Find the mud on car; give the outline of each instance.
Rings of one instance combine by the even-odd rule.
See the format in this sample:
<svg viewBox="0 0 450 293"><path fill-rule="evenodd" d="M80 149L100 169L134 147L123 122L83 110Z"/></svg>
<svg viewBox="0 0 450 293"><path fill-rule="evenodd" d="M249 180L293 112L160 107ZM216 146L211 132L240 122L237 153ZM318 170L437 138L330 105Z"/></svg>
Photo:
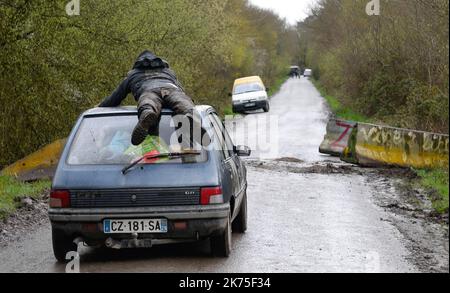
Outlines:
<svg viewBox="0 0 450 293"><path fill-rule="evenodd" d="M131 146L130 137L137 120L137 111L135 107L110 108L96 108L82 114L69 137L56 171L51 190L49 214L52 230L53 251L57 260L63 262L68 252L76 250L80 242L93 247L107 247L116 249L139 248L149 248L154 245L210 239L212 254L225 257L231 253L232 231L242 233L247 229L247 190L246 169L240 157L250 155L249 147L234 146L222 122L213 108L208 106L200 106L195 109L200 114L202 126L209 140L209 145L191 150L183 146L178 139L178 129L171 111L163 110L159 126L159 135L150 137L140 147Z"/></svg>

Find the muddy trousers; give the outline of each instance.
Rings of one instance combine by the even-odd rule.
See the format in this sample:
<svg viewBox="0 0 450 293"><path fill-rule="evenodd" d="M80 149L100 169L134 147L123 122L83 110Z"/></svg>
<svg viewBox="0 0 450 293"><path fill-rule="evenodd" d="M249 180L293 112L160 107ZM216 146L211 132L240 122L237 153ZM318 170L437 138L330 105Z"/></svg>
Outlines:
<svg viewBox="0 0 450 293"><path fill-rule="evenodd" d="M154 119L154 125L158 122L161 112L162 108L167 108L172 110L176 114L184 115L192 113L195 106L191 98L182 91L176 88L172 89L167 88L161 88L157 89L154 89L150 91L144 92L141 96L138 102L138 114L140 119L144 115L152 115Z"/></svg>
<svg viewBox="0 0 450 293"><path fill-rule="evenodd" d="M176 88L159 88L157 89L153 89L142 94L138 102L138 114L140 120L144 119L149 121L148 126L149 134L154 135L158 135L158 128L162 108L170 109L177 115L185 115L189 121L190 132L189 139L191 148L192 146L192 142L195 135L193 129L196 127L201 130L201 123L194 110L195 106L191 98L182 91Z"/></svg>

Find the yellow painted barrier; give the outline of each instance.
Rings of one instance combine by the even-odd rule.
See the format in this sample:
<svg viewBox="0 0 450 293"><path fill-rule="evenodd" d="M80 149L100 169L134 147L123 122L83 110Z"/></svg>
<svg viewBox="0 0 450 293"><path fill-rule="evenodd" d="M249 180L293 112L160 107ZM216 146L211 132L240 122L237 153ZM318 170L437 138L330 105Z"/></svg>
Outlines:
<svg viewBox="0 0 450 293"><path fill-rule="evenodd" d="M48 145L26 157L7 167L2 170L0 174L5 175L14 176L21 180L28 181L43 179L53 177L55 171L66 142L66 139L60 139Z"/></svg>
<svg viewBox="0 0 450 293"><path fill-rule="evenodd" d="M349 146L344 152L342 159L347 162L356 163L365 166L380 166L384 165L404 167L425 168L448 168L449 158L449 135L433 133L375 125L362 123L358 123L351 135L349 141Z"/></svg>

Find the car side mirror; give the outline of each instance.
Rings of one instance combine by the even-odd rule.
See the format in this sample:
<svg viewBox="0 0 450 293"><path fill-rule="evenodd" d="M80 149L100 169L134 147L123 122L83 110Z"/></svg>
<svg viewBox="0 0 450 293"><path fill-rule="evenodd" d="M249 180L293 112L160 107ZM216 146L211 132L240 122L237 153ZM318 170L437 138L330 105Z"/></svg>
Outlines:
<svg viewBox="0 0 450 293"><path fill-rule="evenodd" d="M245 146L235 146L234 149L234 151L238 156L243 157L248 157L250 156L252 151L251 150L249 147Z"/></svg>
<svg viewBox="0 0 450 293"><path fill-rule="evenodd" d="M269 90L270 92L270 88L266 88L267 93Z"/></svg>
<svg viewBox="0 0 450 293"><path fill-rule="evenodd" d="M232 97L232 93L228 93L228 96L231 97Z"/></svg>

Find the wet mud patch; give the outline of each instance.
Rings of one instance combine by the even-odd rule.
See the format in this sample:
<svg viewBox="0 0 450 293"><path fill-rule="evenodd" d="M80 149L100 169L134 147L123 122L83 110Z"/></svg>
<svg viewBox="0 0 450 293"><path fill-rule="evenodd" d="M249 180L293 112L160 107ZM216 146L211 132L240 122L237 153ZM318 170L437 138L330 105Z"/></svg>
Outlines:
<svg viewBox="0 0 450 293"><path fill-rule="evenodd" d="M405 169L394 169L376 169L372 172L367 174L366 181L374 190L373 199L375 203L381 208L385 210L388 217L381 220L389 222L402 234L404 243L410 252L408 260L415 264L420 271L430 273L449 273L449 252L448 215L439 215L433 208L430 199L429 191L419 188L416 183L418 179L417 175L413 170Z"/></svg>
<svg viewBox="0 0 450 293"><path fill-rule="evenodd" d="M348 174L363 175L364 169L357 166L350 165L345 163L338 163L324 162L309 164L297 159L295 160L288 158L280 158L282 159L260 161L254 160L246 161L246 165L254 168L259 169L278 172L284 172L302 174Z"/></svg>
<svg viewBox="0 0 450 293"><path fill-rule="evenodd" d="M245 163L253 169L271 172L284 172L300 174L349 175L362 176L368 187L373 191L370 199L376 206L384 211L383 216L379 221L389 223L401 234L401 240L408 251L407 261L414 265L420 272L435 273L449 273L449 234L448 215L439 215L435 211L430 200L430 191L419 187L417 183L419 178L413 170L398 168L367 168L340 162L322 162L310 164L304 163L287 162L283 160L249 161Z"/></svg>
<svg viewBox="0 0 450 293"><path fill-rule="evenodd" d="M399 213L404 212L416 218L426 218L434 222L443 224L448 226L448 213L444 214L440 214L435 211L432 205L431 198L438 196L436 191L422 188L419 183L420 178L412 169L389 168L381 168L379 169L375 169L370 173L368 173L369 181L378 183L394 190L396 196L394 197L385 198L384 203L379 204L383 207Z"/></svg>
<svg viewBox="0 0 450 293"><path fill-rule="evenodd" d="M276 159L275 161L279 162L296 163L304 163L304 161L297 158L289 157L284 157L282 158Z"/></svg>
<svg viewBox="0 0 450 293"><path fill-rule="evenodd" d="M48 213L48 195L47 193L38 199L25 197L21 201L21 207L16 210L13 214L3 220L0 220L0 248L5 247L14 242L19 241L25 236L30 234L30 232L35 231L35 228L45 224L49 224Z"/></svg>

